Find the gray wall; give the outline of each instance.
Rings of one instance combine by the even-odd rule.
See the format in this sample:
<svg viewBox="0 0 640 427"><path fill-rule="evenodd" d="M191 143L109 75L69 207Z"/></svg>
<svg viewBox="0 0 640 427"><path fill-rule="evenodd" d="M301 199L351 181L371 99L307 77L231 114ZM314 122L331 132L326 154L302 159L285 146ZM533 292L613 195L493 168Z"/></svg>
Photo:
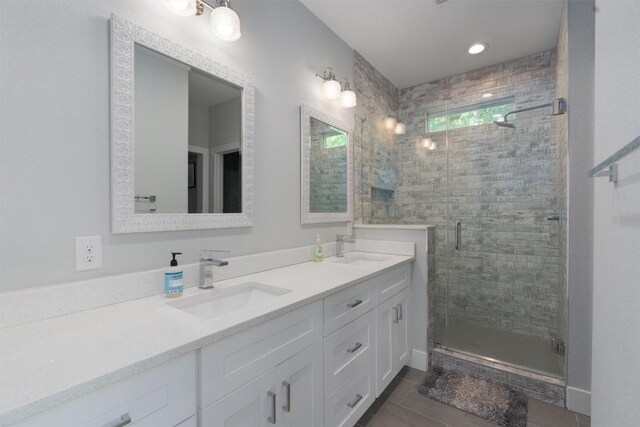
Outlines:
<svg viewBox="0 0 640 427"><path fill-rule="evenodd" d="M322 233L325 241L346 230L344 223L301 227L299 210L300 128L299 110L301 102L318 108L351 125L354 113L322 98L320 82L313 75L332 65L339 75L352 79L353 51L297 1L241 1L234 3L243 25L243 38L235 43L225 43L210 35L207 17L178 17L156 0L69 2L34 0L25 5L23 0L3 0L0 4L1 137L0 180L1 208L0 289L9 290L161 267L169 263L169 251L183 251L183 262L195 262L202 248L228 248L235 255L313 244L317 233ZM112 12L247 74L255 79L256 95L254 228L119 235L110 233L109 56L109 17ZM75 236L103 235L103 269L79 273L75 270Z"/></svg>
<svg viewBox="0 0 640 427"><path fill-rule="evenodd" d="M136 48L134 57L135 67L135 109L135 139L134 170L135 194L141 196L154 195L158 198L155 207L158 213L180 213L187 212L187 141L189 132L188 69L181 63L164 58L146 49ZM149 202L135 202L136 212L149 213Z"/></svg>
<svg viewBox="0 0 640 427"><path fill-rule="evenodd" d="M619 181L614 187L606 178L596 178L594 184L594 247L592 397L592 426L637 427L640 417L640 371L638 366L640 351L640 152L635 152L620 162ZM636 0L605 1L596 0L597 10L595 24L595 103L594 151L595 161L600 162L640 134L640 25L640 3Z"/></svg>

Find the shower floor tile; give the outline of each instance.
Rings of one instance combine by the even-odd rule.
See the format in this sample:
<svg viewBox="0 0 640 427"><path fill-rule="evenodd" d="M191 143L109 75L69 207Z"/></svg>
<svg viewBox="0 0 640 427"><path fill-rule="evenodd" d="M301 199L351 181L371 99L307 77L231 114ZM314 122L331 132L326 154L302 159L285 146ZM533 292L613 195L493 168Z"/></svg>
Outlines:
<svg viewBox="0 0 640 427"><path fill-rule="evenodd" d="M486 327L479 324L463 320L449 319L447 335L443 337L436 335L436 341L440 341L445 348L466 352L475 355L489 358L536 372L558 378L563 378L563 357L551 352L551 339L519 333L503 329L498 329ZM445 331L444 319L438 319L436 331Z"/></svg>
<svg viewBox="0 0 640 427"><path fill-rule="evenodd" d="M416 426L427 427L495 427L496 425L490 422L452 407L430 399L418 393L417 388L426 373L406 366L357 423L356 427L412 427ZM533 399L529 399L528 427L590 427L590 418L562 408Z"/></svg>

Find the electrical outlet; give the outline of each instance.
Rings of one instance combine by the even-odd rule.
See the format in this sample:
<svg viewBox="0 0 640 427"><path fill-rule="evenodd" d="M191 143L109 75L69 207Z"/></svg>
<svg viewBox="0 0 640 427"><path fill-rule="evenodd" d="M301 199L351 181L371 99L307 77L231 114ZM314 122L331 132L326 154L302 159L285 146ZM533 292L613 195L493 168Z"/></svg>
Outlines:
<svg viewBox="0 0 640 427"><path fill-rule="evenodd" d="M85 237L76 237L76 271L82 271L102 268L102 247L101 236L85 236Z"/></svg>

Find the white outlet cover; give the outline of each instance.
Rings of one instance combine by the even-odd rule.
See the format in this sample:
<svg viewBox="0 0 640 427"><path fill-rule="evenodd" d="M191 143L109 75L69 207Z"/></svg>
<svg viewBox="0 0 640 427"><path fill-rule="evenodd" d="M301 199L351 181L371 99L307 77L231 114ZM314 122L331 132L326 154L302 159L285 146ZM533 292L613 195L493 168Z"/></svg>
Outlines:
<svg viewBox="0 0 640 427"><path fill-rule="evenodd" d="M85 237L76 237L76 271L84 271L102 268L102 240L101 236L85 236Z"/></svg>

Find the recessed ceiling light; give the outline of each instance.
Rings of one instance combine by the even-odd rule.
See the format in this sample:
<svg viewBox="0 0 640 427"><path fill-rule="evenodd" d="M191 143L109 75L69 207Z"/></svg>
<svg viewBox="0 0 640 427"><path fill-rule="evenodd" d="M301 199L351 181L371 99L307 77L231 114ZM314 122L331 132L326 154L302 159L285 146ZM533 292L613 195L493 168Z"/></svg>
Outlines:
<svg viewBox="0 0 640 427"><path fill-rule="evenodd" d="M484 94L480 97L484 98L484 99L493 97L493 94L491 93L486 93Z"/></svg>
<svg viewBox="0 0 640 427"><path fill-rule="evenodd" d="M487 49L488 48L488 44L483 42L477 42L473 44L468 48L468 53L473 55L481 53Z"/></svg>

